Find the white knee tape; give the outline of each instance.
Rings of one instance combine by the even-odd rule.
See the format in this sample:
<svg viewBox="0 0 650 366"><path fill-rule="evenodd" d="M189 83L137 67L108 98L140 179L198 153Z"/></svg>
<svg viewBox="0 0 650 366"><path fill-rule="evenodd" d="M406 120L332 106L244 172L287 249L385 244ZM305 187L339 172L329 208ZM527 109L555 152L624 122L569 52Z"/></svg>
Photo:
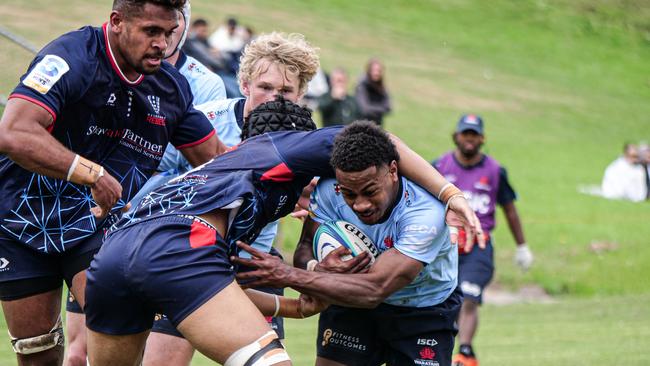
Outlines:
<svg viewBox="0 0 650 366"><path fill-rule="evenodd" d="M223 366L269 366L286 361L290 361L289 356L274 331L270 331L250 344L241 348L233 353L225 362Z"/></svg>
<svg viewBox="0 0 650 366"><path fill-rule="evenodd" d="M64 336L61 319L60 315L55 324L49 333L33 337L19 339L14 337L9 332L14 353L26 355L42 352L58 346L64 346Z"/></svg>

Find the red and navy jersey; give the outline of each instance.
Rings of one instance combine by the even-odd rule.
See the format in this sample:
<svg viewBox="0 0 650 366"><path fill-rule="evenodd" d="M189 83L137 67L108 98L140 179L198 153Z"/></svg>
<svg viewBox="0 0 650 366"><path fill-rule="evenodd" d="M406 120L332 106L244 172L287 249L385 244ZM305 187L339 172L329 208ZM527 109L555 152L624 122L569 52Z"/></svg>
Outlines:
<svg viewBox="0 0 650 366"><path fill-rule="evenodd" d="M141 221L168 215L200 215L218 209L232 209L234 217L228 229L226 241L233 246L237 239L251 244L265 225L292 212L303 189L314 176L333 177L335 173L329 163L334 137L341 131L342 125L308 132L291 131L267 133L247 140L239 145L235 149L217 157L209 162L192 170L156 189L143 199L132 216L123 218L115 227L120 228L126 227Z"/></svg>
<svg viewBox="0 0 650 366"><path fill-rule="evenodd" d="M169 142L180 148L196 145L208 139L215 131L202 113L194 109L191 91L185 78L170 64L164 63L159 71L151 75L141 75L134 81L128 81L119 68L110 48L105 25L101 28L85 27L61 36L43 48L33 61L10 97L24 99L41 106L51 114L54 122L48 129L57 140L70 150L100 164L123 185L123 196L114 209L119 210L142 186L156 169ZM89 188L62 180L49 178L25 170L5 156L0 155L0 196L4 197L0 205L0 226L5 234L42 252L55 253L67 250L97 230L103 223L95 220L88 209L95 205Z"/></svg>

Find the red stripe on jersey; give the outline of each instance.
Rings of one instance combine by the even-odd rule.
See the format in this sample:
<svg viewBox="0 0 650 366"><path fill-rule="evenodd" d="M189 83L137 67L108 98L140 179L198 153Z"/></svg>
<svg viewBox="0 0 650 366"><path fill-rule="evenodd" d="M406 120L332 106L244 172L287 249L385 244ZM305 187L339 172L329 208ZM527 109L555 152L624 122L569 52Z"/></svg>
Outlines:
<svg viewBox="0 0 650 366"><path fill-rule="evenodd" d="M213 136L216 132L217 131L213 129L209 134L197 141L177 146L174 147L179 150L195 146L200 144L206 141Z"/></svg>
<svg viewBox="0 0 650 366"><path fill-rule="evenodd" d="M293 180L294 176L293 172L291 170L285 163L281 163L272 168L268 170L261 176L261 181L268 180L276 182L288 182Z"/></svg>
<svg viewBox="0 0 650 366"><path fill-rule="evenodd" d="M52 131L54 127L54 123L56 120L56 114L52 109L42 102L38 100L25 95L15 93L10 95L8 99L12 99L14 98L18 99L22 99L33 103L43 108L44 109L52 116L53 120L52 124L51 124L46 128L48 132Z"/></svg>
<svg viewBox="0 0 650 366"><path fill-rule="evenodd" d="M137 85L141 83L144 79L144 75L140 74L136 80L132 81L128 80L119 67L112 51L108 35L108 23L104 23L102 27L104 35L106 52L108 58L114 70L123 81L130 85Z"/></svg>
<svg viewBox="0 0 650 366"><path fill-rule="evenodd" d="M191 226L189 238L190 246L193 248L198 248L213 245L216 243L217 234L215 230L197 221L194 221Z"/></svg>

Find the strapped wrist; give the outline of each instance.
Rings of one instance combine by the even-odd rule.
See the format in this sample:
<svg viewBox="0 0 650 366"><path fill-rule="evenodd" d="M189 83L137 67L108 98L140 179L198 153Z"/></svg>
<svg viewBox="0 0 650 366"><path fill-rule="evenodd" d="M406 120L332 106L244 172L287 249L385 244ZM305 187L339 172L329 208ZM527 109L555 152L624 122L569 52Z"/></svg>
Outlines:
<svg viewBox="0 0 650 366"><path fill-rule="evenodd" d="M315 259L311 259L313 260L308 261L306 265L306 270L309 271L314 271L316 266L318 263L319 262Z"/></svg>
<svg viewBox="0 0 650 366"><path fill-rule="evenodd" d="M438 198L441 202L445 204L449 204L450 200L454 197L459 195L463 197L463 192L454 185L450 183L449 183L444 186L440 193Z"/></svg>
<svg viewBox="0 0 650 366"><path fill-rule="evenodd" d="M77 154L69 168L66 180L76 184L80 184L92 187L100 178L104 176L104 167L85 158Z"/></svg>

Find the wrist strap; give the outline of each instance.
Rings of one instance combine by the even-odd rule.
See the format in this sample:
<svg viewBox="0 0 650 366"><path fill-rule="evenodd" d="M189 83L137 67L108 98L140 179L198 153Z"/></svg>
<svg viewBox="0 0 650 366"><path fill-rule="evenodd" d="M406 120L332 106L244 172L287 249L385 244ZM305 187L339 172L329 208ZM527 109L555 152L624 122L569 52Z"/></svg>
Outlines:
<svg viewBox="0 0 650 366"><path fill-rule="evenodd" d="M272 316L272 317L276 317L279 313L280 309L280 300L278 295L274 295L275 305L275 310L273 315Z"/></svg>
<svg viewBox="0 0 650 366"><path fill-rule="evenodd" d="M439 200L443 203L448 204L451 199L452 198L459 195L463 197L463 192L454 185L450 183L448 184L450 185L445 186L443 191L439 194Z"/></svg>
<svg viewBox="0 0 650 366"><path fill-rule="evenodd" d="M104 174L104 168L100 165L89 160L77 154L74 159L69 169L68 173L67 180L73 183L89 186L93 186Z"/></svg>
<svg viewBox="0 0 650 366"><path fill-rule="evenodd" d="M308 261L306 265L306 270L309 271L313 271L315 270L315 266L319 263L318 262L316 259L311 259L313 260Z"/></svg>

